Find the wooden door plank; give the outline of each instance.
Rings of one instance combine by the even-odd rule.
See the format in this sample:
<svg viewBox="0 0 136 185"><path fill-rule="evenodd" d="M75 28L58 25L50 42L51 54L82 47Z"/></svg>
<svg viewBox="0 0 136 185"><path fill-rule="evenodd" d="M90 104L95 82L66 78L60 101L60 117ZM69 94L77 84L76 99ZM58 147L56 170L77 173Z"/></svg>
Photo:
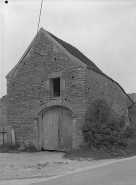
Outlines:
<svg viewBox="0 0 136 185"><path fill-rule="evenodd" d="M44 149L49 150L68 151L72 149L72 143L73 129L73 125L72 112L68 109L63 107L57 106L45 112L43 118L43 145Z"/></svg>
<svg viewBox="0 0 136 185"><path fill-rule="evenodd" d="M57 107L56 107L54 108L53 108L49 110L44 113L43 122L43 148L47 150L57 150L58 140L58 118Z"/></svg>
<svg viewBox="0 0 136 185"><path fill-rule="evenodd" d="M73 125L72 116L72 112L70 110L63 107L61 107L60 112L60 116L58 130L58 141L59 151L68 151L72 149L72 134L73 136L72 131Z"/></svg>
<svg viewBox="0 0 136 185"><path fill-rule="evenodd" d="M71 140L72 136L72 131L71 133L72 129L71 131L72 126L71 121L71 115L72 117L70 110L65 110L65 114L62 114L65 116L65 120L64 125L65 123L64 129L65 127L64 131L65 137L65 151L69 151L71 148L71 144L72 144Z"/></svg>

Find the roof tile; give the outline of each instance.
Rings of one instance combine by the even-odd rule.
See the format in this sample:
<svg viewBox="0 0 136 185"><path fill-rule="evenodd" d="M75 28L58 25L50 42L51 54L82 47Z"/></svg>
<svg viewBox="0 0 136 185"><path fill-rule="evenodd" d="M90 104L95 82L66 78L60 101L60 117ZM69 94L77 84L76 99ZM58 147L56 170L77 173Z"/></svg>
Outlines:
<svg viewBox="0 0 136 185"><path fill-rule="evenodd" d="M89 59L82 53L76 48L68 43L58 38L49 32L48 32L54 39L66 49L69 53L75 57L88 66L93 69L97 71L102 73L102 71Z"/></svg>

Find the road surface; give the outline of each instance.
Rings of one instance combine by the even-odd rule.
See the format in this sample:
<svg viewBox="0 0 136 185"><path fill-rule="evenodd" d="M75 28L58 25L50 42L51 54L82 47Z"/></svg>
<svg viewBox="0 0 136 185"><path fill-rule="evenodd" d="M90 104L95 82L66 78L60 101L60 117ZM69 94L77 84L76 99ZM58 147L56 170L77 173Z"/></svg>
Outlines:
<svg viewBox="0 0 136 185"><path fill-rule="evenodd" d="M42 182L34 183L32 184L35 185L136 185L136 158L129 158L131 159L121 161L111 164L104 166L75 173L71 174L61 177L48 180Z"/></svg>

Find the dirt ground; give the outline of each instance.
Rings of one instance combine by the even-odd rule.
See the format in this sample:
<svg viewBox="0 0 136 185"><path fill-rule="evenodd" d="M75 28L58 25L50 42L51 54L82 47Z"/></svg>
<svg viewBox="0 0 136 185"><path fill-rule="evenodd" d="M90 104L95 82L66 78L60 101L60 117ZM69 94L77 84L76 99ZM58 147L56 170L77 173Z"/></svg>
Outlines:
<svg viewBox="0 0 136 185"><path fill-rule="evenodd" d="M104 160L99 161L89 160L91 161L85 160L81 160L81 161L65 159L63 157L64 153L58 152L50 152L44 151L46 152L26 153L0 153L0 180L4 180L20 178L43 177L48 177L46 178L56 175L60 175L81 168L93 165L94 164L100 163Z"/></svg>

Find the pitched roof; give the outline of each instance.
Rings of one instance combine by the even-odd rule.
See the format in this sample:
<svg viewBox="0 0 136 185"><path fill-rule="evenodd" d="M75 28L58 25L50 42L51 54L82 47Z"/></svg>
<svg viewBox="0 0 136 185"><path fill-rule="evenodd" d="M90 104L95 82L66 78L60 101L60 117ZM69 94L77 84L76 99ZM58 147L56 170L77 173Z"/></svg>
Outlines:
<svg viewBox="0 0 136 185"><path fill-rule="evenodd" d="M102 73L102 71L89 59L82 53L76 48L68 43L58 38L49 32L48 32L54 39L66 49L69 53L75 57L88 66L93 69L97 71Z"/></svg>

